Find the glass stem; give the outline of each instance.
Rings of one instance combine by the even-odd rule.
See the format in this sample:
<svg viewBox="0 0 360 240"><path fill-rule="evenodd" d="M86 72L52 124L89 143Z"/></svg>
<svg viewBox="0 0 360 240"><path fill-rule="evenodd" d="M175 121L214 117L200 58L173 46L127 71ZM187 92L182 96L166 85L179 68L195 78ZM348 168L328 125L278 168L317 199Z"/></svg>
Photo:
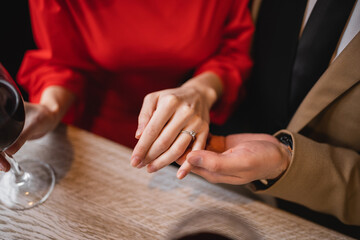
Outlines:
<svg viewBox="0 0 360 240"><path fill-rule="evenodd" d="M11 167L11 171L13 171L15 177L15 181L18 185L19 184L26 182L29 178L29 175L27 174L23 171L18 163L13 157L8 155L4 152L2 153L6 160L7 160Z"/></svg>

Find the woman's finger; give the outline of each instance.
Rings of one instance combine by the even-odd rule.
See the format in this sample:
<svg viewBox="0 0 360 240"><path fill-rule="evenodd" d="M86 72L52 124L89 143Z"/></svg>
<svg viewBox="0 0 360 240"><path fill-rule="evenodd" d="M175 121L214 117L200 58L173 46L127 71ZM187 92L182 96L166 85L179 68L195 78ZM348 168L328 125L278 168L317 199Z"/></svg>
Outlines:
<svg viewBox="0 0 360 240"><path fill-rule="evenodd" d="M135 135L136 138L139 139L143 132L146 126L150 120L153 114L156 109L156 106L158 102L158 94L156 93L152 94L148 94L144 99L143 104L138 117L138 126Z"/></svg>
<svg viewBox="0 0 360 240"><path fill-rule="evenodd" d="M209 133L209 128L207 124L203 124L201 128L197 134L196 134L194 142L192 146L192 151L202 150L205 149L206 144L208 135Z"/></svg>
<svg viewBox="0 0 360 240"><path fill-rule="evenodd" d="M149 173L157 171L162 168L170 164L180 158L184 153L191 142L193 138L189 138L186 134L180 134L178 137L169 149L155 160L150 163L147 168Z"/></svg>
<svg viewBox="0 0 360 240"><path fill-rule="evenodd" d="M184 127L189 121L193 116L193 111L190 107L186 106L181 106L176 112L166 125L150 148L144 160L143 165L145 165L149 163L157 158L162 154L167 151L176 139L181 132ZM193 129L199 129L199 122L192 121ZM191 136L188 137L192 140Z"/></svg>
<svg viewBox="0 0 360 240"><path fill-rule="evenodd" d="M185 164L184 163L186 159L187 154L191 152L191 144L190 144L181 157L176 160L175 162L179 165Z"/></svg>
<svg viewBox="0 0 360 240"><path fill-rule="evenodd" d="M203 150L205 147L207 139L208 133L208 127L202 131L196 138L195 142L193 143L192 150L194 151L199 150ZM177 173L177 177L180 179L183 179L186 175L190 173L193 166L187 161L185 160L179 169Z"/></svg>
<svg viewBox="0 0 360 240"><path fill-rule="evenodd" d="M26 134L22 134L18 137L17 141L12 144L11 147L9 147L6 151L7 154L12 155L13 155L24 145L28 138Z"/></svg>
<svg viewBox="0 0 360 240"><path fill-rule="evenodd" d="M35 127L34 124L31 119L31 115L30 117L27 117L25 121L25 125L23 130L16 141L6 150L6 153L10 155L14 155L25 143L28 139L31 139L31 135L34 128Z"/></svg>
<svg viewBox="0 0 360 240"><path fill-rule="evenodd" d="M139 167L142 167L152 162L159 162L157 158L161 156L168 156L168 159L165 161L169 164L179 159L184 153L188 147L190 143L194 141L192 134L191 136L191 131L199 131L196 129L201 129L202 121L198 118L192 118L191 124L183 128L182 125L173 132L174 140L170 141L166 144L164 141L160 141L161 137L167 135L165 130L172 129L168 124L159 137L153 145L147 156ZM167 148L161 152L157 152L156 158L149 153L154 147L156 150L156 146L160 146L160 144L164 144ZM184 123L188 122L187 117L181 121L179 121L180 117L179 116L178 120L173 120L174 122L177 121ZM178 114L187 116L186 115L190 116L193 114L183 114L182 111L178 111L174 116ZM167 155L168 151L172 152L176 152L176 154L171 154ZM181 130L183 129L194 129L192 130ZM162 149L157 148L158 151ZM154 167L154 169L160 169L155 167ZM177 142L177 144L174 143ZM208 133L203 133L206 134Z"/></svg>
<svg viewBox="0 0 360 240"><path fill-rule="evenodd" d="M139 140L134 149L131 159L131 165L135 167L137 166L144 160L147 153L151 146L162 130L174 113L176 109L177 101L174 97L167 97L173 95L169 95L165 97L159 102L158 106L146 127L145 128Z"/></svg>

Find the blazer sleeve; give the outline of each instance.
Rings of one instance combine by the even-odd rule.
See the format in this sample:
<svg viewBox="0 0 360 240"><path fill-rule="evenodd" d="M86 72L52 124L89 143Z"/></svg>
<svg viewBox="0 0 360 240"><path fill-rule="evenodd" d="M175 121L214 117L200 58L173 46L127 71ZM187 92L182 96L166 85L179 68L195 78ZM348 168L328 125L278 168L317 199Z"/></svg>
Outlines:
<svg viewBox="0 0 360 240"><path fill-rule="evenodd" d="M360 156L358 152L354 150L317 142L297 133L292 133L286 130L282 130L276 134L285 133L290 134L293 139L293 155L291 163L284 175L272 186L263 190L257 192L267 194L300 204L317 211L333 215L337 217L346 224L356 225L360 225Z"/></svg>
<svg viewBox="0 0 360 240"><path fill-rule="evenodd" d="M218 124L224 123L234 108L234 105L242 94L243 89L241 88L245 79L249 76L252 65L252 61L250 57L250 49L254 28L248 5L250 1L244 0L234 1L234 5L231 10L227 20L225 24L220 46L215 54L195 70L195 75L196 75L206 71L211 71L219 76L223 85L223 93L221 98L215 105L212 112L210 113L212 122Z"/></svg>

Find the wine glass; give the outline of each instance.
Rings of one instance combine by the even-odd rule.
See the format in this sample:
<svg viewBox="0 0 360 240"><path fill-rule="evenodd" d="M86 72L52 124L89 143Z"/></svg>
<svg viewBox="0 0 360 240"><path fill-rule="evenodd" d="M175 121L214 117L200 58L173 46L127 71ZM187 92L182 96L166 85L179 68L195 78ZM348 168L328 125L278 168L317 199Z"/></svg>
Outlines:
<svg viewBox="0 0 360 240"><path fill-rule="evenodd" d="M11 169L5 173L0 171L0 202L8 208L16 210L22 210L34 207L42 203L48 198L54 187L55 183L55 175L53 169L47 164L43 162L35 160L28 160L21 162L21 167L12 156L7 155L5 151L16 141L23 129L25 120L24 103L20 92L11 77L0 62L0 154L9 162Z"/></svg>

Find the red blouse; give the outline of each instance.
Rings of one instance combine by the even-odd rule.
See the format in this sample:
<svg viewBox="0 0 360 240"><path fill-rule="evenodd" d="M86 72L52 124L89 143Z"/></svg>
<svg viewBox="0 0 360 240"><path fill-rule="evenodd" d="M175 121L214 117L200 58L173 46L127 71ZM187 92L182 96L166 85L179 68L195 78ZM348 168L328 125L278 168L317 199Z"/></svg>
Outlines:
<svg viewBox="0 0 360 240"><path fill-rule="evenodd" d="M249 50L254 27L248 10L248 0L193 0L189 1L163 0L140 1L92 0L83 1L77 0L29 0L34 39L39 49L27 51L17 77L20 84L28 91L31 102L38 102L43 91L46 87L54 85L62 86L78 95L78 101L65 117L64 122L75 125L131 147L137 142L134 137L137 124L137 118L145 95L155 91L176 87L194 75L210 70L222 78L225 93L210 116L214 123L224 122L238 96L238 90L248 75L252 64L249 54Z"/></svg>

